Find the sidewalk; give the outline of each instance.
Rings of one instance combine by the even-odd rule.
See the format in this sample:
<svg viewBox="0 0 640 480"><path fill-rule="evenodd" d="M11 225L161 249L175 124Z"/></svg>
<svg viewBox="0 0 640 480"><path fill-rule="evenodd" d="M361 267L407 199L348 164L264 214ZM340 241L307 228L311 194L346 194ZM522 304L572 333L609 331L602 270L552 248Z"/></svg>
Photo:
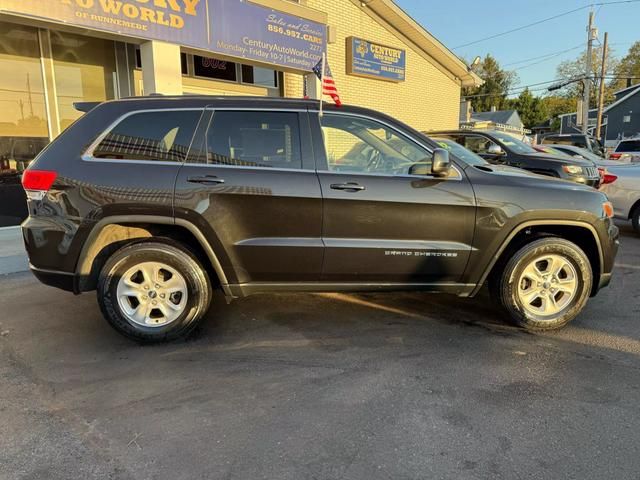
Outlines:
<svg viewBox="0 0 640 480"><path fill-rule="evenodd" d="M20 227L4 227L0 229L0 275L24 271L28 270L28 262L23 243Z"/></svg>

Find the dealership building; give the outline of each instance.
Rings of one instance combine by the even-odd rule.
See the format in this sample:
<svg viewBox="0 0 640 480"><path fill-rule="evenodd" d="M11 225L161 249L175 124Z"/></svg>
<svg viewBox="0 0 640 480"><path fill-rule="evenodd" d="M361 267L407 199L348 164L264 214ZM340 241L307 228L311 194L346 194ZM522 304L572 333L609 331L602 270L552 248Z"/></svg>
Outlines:
<svg viewBox="0 0 640 480"><path fill-rule="evenodd" d="M0 226L18 224L25 209L13 201L19 190L19 173L42 148L82 114L73 107L74 102L96 101L150 94L198 94L317 98L318 83L312 71L324 52L343 102L379 109L421 130L457 127L461 88L482 82L464 63L391 0L94 0L0 0Z"/></svg>

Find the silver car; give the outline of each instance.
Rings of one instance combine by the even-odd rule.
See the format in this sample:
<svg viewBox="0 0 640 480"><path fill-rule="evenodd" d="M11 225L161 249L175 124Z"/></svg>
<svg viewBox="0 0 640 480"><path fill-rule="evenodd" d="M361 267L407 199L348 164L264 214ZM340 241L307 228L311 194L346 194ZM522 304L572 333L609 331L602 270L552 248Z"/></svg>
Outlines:
<svg viewBox="0 0 640 480"><path fill-rule="evenodd" d="M615 151L609 154L609 159L613 160L617 160L635 163L640 163L640 137L637 138L625 139L620 141L616 147Z"/></svg>
<svg viewBox="0 0 640 480"><path fill-rule="evenodd" d="M621 163L618 161L603 161L598 164L603 169L606 180L604 185L599 189L608 196L614 207L614 215L619 218L632 221L633 227L637 233L640 233L640 164L636 163Z"/></svg>

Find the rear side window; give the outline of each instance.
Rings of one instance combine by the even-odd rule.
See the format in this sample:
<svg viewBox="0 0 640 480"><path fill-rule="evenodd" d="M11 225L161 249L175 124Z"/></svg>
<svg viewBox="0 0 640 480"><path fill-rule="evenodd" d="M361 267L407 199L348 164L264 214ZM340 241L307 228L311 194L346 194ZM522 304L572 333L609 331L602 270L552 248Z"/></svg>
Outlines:
<svg viewBox="0 0 640 480"><path fill-rule="evenodd" d="M186 158L196 127L202 113L200 110L173 110L167 111L139 112L126 117L109 132L93 151L93 158L110 159L183 162Z"/></svg>
<svg viewBox="0 0 640 480"><path fill-rule="evenodd" d="M298 114L294 112L229 111L215 111L207 135L206 159L199 158L195 161L213 164L256 167L302 169L299 121Z"/></svg>
<svg viewBox="0 0 640 480"><path fill-rule="evenodd" d="M630 141L623 141L619 143L616 149L616 152L640 152L640 140L632 140Z"/></svg>

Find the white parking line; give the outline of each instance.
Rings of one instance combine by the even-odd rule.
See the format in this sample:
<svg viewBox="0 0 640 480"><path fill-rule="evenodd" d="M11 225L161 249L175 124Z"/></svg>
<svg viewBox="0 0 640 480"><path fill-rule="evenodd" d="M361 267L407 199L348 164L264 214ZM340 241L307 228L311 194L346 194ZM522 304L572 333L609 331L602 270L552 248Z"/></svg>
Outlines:
<svg viewBox="0 0 640 480"><path fill-rule="evenodd" d="M630 269L640 270L640 266L638 265L620 264L615 264L615 267L621 268Z"/></svg>

